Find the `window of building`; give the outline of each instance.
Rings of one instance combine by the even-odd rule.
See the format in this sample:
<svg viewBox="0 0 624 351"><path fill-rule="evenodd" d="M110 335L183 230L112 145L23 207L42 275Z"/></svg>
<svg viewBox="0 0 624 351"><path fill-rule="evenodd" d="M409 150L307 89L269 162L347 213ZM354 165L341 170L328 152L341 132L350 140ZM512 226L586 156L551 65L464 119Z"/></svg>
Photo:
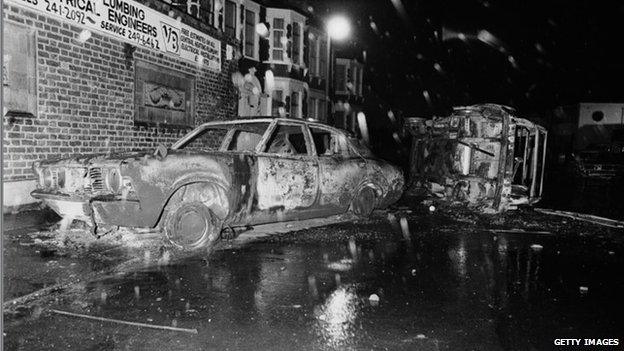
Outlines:
<svg viewBox="0 0 624 351"><path fill-rule="evenodd" d="M292 34L293 41L292 50L292 55L293 63L296 64L300 64L300 59L301 55L300 53L301 47L300 43L301 37L301 28L298 22L294 22L293 25L293 36Z"/></svg>
<svg viewBox="0 0 624 351"><path fill-rule="evenodd" d="M299 118L301 117L299 113L299 92L292 92L290 101L291 105L290 110L291 117L295 118Z"/></svg>
<svg viewBox="0 0 624 351"><path fill-rule="evenodd" d="M256 30L255 32L256 19L256 15L253 11L249 10L245 10L245 24L244 37L245 35L244 42L244 55L248 57L253 58L257 55L255 55L256 50L255 45L256 39L255 41Z"/></svg>
<svg viewBox="0 0 624 351"><path fill-rule="evenodd" d="M309 98L308 107L308 118L318 118L317 113L317 108L316 103L317 105L317 99L313 98Z"/></svg>
<svg viewBox="0 0 624 351"><path fill-rule="evenodd" d="M359 70L357 66L353 66L352 73L352 78L351 83L352 81L352 86L351 90L353 94L357 94L357 90L359 74Z"/></svg>
<svg viewBox="0 0 624 351"><path fill-rule="evenodd" d="M361 96L362 95L363 77L363 71L364 71L363 67L360 67L358 71L357 94Z"/></svg>
<svg viewBox="0 0 624 351"><path fill-rule="evenodd" d="M326 77L327 67L327 41L325 40L319 40L319 47L320 45L319 52L319 76L322 78L328 78Z"/></svg>
<svg viewBox="0 0 624 351"><path fill-rule="evenodd" d="M271 115L274 116L280 116L279 109L280 107L284 107L283 98L283 91L281 90L274 90L272 96L272 111Z"/></svg>
<svg viewBox="0 0 624 351"><path fill-rule="evenodd" d="M225 31L226 35L234 37L236 34L236 3L230 0L226 0L225 5Z"/></svg>
<svg viewBox="0 0 624 351"><path fill-rule="evenodd" d="M284 46L283 42L284 34L284 18L273 18L273 30L272 32L273 36L272 55L272 59L276 61L284 61Z"/></svg>
<svg viewBox="0 0 624 351"><path fill-rule="evenodd" d="M309 41L309 65L310 77L314 77L318 75L318 67L317 69L318 61L318 41L315 35L312 35Z"/></svg>
<svg viewBox="0 0 624 351"><path fill-rule="evenodd" d="M336 63L334 71L335 79L335 90L338 92L345 92L346 90L346 66L343 64Z"/></svg>
<svg viewBox="0 0 624 351"><path fill-rule="evenodd" d="M327 112L326 108L326 104L324 100L318 99L317 101L318 105L317 110L317 117L319 121L325 121L326 119L326 112Z"/></svg>
<svg viewBox="0 0 624 351"><path fill-rule="evenodd" d="M186 1L187 13L190 15L196 18L200 18L200 2L197 0L188 0Z"/></svg>
<svg viewBox="0 0 624 351"><path fill-rule="evenodd" d="M201 0L199 1L200 7L200 17L202 17L206 23L212 26L216 25L215 24L215 11L214 0Z"/></svg>

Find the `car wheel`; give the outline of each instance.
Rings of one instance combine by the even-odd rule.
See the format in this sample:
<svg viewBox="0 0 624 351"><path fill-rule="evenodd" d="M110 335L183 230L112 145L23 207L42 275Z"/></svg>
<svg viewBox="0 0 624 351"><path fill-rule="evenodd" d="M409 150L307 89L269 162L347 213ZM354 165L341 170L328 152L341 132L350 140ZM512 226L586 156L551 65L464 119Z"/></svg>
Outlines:
<svg viewBox="0 0 624 351"><path fill-rule="evenodd" d="M168 212L165 224L164 233L167 240L177 248L187 251L203 248L209 248L216 242L219 237L220 228L218 219L208 207L201 202L197 201L192 201L180 203Z"/></svg>
<svg viewBox="0 0 624 351"><path fill-rule="evenodd" d="M369 217L373 211L375 207L375 203L376 197L375 191L370 187L366 186L361 189L353 200L351 206L352 212L356 215L360 217Z"/></svg>

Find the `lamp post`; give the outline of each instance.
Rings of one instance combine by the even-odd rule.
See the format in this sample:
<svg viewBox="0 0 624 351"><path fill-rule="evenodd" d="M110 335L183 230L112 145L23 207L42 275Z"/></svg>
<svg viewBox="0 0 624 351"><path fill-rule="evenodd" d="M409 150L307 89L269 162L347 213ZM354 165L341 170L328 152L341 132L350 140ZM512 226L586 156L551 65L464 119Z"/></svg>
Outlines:
<svg viewBox="0 0 624 351"><path fill-rule="evenodd" d="M331 53L331 40L333 39L339 41L344 40L350 36L351 26L349 20L345 17L341 15L335 15L326 22L327 44L327 48L326 63L327 61L326 74L327 74L325 88L325 94L327 101L326 112L327 114L325 123L326 122L331 112L330 104L329 83L333 76L333 65Z"/></svg>

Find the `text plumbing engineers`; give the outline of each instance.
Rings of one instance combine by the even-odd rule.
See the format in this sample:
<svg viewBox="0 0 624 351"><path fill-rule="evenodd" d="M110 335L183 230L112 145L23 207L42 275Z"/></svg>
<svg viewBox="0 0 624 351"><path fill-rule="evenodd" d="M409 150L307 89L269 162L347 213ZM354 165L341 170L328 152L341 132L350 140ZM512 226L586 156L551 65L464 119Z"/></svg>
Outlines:
<svg viewBox="0 0 624 351"><path fill-rule="evenodd" d="M50 15L108 35L136 45L161 52L165 52L214 70L221 71L221 45L220 41L183 23L144 5L131 0L7 0Z"/></svg>
<svg viewBox="0 0 624 351"><path fill-rule="evenodd" d="M112 30L113 32L120 31L125 31L126 27L133 29L142 33L150 35L156 39L158 35L157 28L149 24L144 22L145 18L145 11L132 5L127 2L120 0L102 0L103 5L108 8L108 13L107 18L109 22L102 21L102 29ZM120 34L125 36L125 32ZM72 0L64 0L68 2ZM108 26L113 28L105 28ZM121 25L121 27L116 25L117 24Z"/></svg>

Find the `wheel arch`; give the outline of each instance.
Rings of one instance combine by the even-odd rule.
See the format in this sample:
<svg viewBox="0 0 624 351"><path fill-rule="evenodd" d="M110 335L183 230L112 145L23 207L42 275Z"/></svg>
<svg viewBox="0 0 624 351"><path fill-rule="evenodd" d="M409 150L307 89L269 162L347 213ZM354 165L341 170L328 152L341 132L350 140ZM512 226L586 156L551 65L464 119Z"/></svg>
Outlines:
<svg viewBox="0 0 624 351"><path fill-rule="evenodd" d="M360 183L360 185L356 188L357 190L352 194L350 202L352 204L362 190L367 187L372 188L375 194L375 201L378 202L383 196L383 191L380 186L377 185L377 184L370 180L364 180L364 181ZM352 205L348 206L351 208L351 206Z"/></svg>
<svg viewBox="0 0 624 351"><path fill-rule="evenodd" d="M189 187L197 187L201 189L200 192L203 197L203 201L206 205L219 219L224 220L227 216L229 212L229 198L227 192L229 185L226 181L212 175L201 174L197 173L181 178L174 182L165 195L163 204L160 211L157 222L161 223L164 217L166 211L173 201L177 201L176 196L182 188ZM212 198L208 198L208 194L212 195Z"/></svg>

